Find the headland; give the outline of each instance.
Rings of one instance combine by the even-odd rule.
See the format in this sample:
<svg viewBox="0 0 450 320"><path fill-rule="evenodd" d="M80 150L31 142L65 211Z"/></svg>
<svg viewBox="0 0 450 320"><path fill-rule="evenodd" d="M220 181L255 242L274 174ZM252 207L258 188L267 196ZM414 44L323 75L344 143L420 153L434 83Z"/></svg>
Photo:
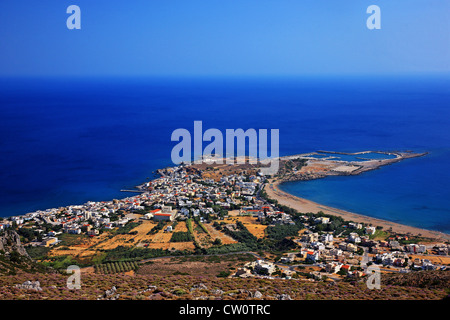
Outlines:
<svg viewBox="0 0 450 320"><path fill-rule="evenodd" d="M292 208L300 212L311 212L315 213L321 211L327 214L339 216L347 220L382 227L386 230L390 229L394 232L402 234L420 235L424 237L445 240L450 240L450 235L437 231L419 228L343 210L317 203L313 201L290 194L280 189L280 185L285 182L294 181L301 181L318 179L330 176L341 176L356 175L407 159L412 158L426 156L428 153L416 153L409 151L365 151L353 153L338 152L332 151L318 151L310 153L284 157L280 158L280 170L278 174L269 179L265 190L269 198L276 200L281 204Z"/></svg>

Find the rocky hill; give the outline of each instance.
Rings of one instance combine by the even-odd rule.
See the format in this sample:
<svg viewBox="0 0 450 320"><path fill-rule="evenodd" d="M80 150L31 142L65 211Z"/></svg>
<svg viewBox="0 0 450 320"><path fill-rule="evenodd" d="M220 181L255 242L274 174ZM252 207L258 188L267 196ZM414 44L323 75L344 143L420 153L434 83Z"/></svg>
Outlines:
<svg viewBox="0 0 450 320"><path fill-rule="evenodd" d="M19 270L27 272L45 271L46 268L32 260L24 247L21 242L19 234L13 230L7 230L0 233L0 274L10 275L14 275Z"/></svg>
<svg viewBox="0 0 450 320"><path fill-rule="evenodd" d="M0 234L0 252L4 252L2 254L9 255L13 254L13 252L17 252L20 256L22 256L26 258L30 258L27 252L23 246L20 240L20 237L16 231L12 230L7 230Z"/></svg>

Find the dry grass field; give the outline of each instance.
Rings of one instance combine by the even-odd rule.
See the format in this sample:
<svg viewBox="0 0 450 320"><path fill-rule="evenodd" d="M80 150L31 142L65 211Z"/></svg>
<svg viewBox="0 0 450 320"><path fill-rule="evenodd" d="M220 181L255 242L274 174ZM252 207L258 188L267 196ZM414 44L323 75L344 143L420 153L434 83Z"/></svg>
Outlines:
<svg viewBox="0 0 450 320"><path fill-rule="evenodd" d="M339 164L332 164L331 162L322 160L318 161L319 160L309 160L306 166L303 166L299 171L299 173L315 173L326 172L330 170L330 166L339 166Z"/></svg>
<svg viewBox="0 0 450 320"><path fill-rule="evenodd" d="M217 230L210 224L204 224L211 236L211 238L215 240L217 238L219 238L222 242L222 244L229 244L236 243L238 242L231 237Z"/></svg>
<svg viewBox="0 0 450 320"><path fill-rule="evenodd" d="M255 237L259 238L263 238L265 235L265 229L268 227L265 225L263 225L259 222L258 222L256 217L248 216L230 216L230 217L223 220L225 223L229 224L233 224L239 221L248 229L250 233L252 233Z"/></svg>
<svg viewBox="0 0 450 320"><path fill-rule="evenodd" d="M81 236L74 236L73 239L80 239L73 244L56 247L50 251L49 256L69 256L86 259L96 256L100 252L97 250L109 250L117 248L118 246L133 247L141 247L182 250L186 249L190 250L195 248L194 242L170 242L173 233L161 230L154 234L147 234L153 227L157 225L154 221L144 220L141 224L129 231L137 234L119 234L115 235L109 232L102 233L99 236L90 238ZM187 232L186 222L181 221L176 224L173 232Z"/></svg>
<svg viewBox="0 0 450 320"><path fill-rule="evenodd" d="M97 237L90 237L75 235L67 235L67 234L60 237L63 241L63 245L55 248L49 252L49 256L64 256L69 255L75 257L87 257L92 256L96 254L96 250L92 248L102 241L107 240L107 235L103 234Z"/></svg>
<svg viewBox="0 0 450 320"><path fill-rule="evenodd" d="M109 250L114 249L120 246L127 247L141 247L159 249L190 250L195 250L194 241L186 242L170 242L173 232L184 232L188 231L185 221L180 221L176 223L172 232L164 232L164 230L160 230L155 234L147 234L158 224L149 220L140 220L136 219L135 222L140 221L139 225L130 230L128 234L114 234L114 230L111 232L105 232L95 237L88 237L80 235L64 235L63 239L67 239L62 246L57 246L50 251L49 256L71 256L78 259L87 260L92 259L101 254L101 250ZM207 233L196 223L192 220L193 226L194 238L204 249L213 246L213 241L218 237L222 242L222 244L229 244L238 243L233 238L214 228L211 224L203 223ZM255 217L247 216L239 216L238 211L233 211L230 217L224 220L225 223L235 223L240 220L248 230L254 235L259 238L264 237L264 231L266 226L260 224Z"/></svg>
<svg viewBox="0 0 450 320"><path fill-rule="evenodd" d="M119 246L128 246L130 247L135 246L142 242L153 241L154 235L150 235L146 234L157 224L155 222L148 220L144 220L141 224L130 231L131 232L137 232L137 234L119 234L105 240L94 247L97 249L103 249L108 250L113 249Z"/></svg>
<svg viewBox="0 0 450 320"><path fill-rule="evenodd" d="M201 247L206 248L211 247L214 239L210 236L210 234L206 232L194 221L193 222L192 220L194 237Z"/></svg>
<svg viewBox="0 0 450 320"><path fill-rule="evenodd" d="M176 225L172 232L164 232L164 230L160 230L159 232L152 236L151 241L144 243L140 245L148 248L161 249L190 250L195 249L194 243L192 241L186 242L170 242L173 232L187 232L186 222L180 220Z"/></svg>
<svg viewBox="0 0 450 320"><path fill-rule="evenodd" d="M188 230L186 224L186 222L185 221L181 221L177 223L173 231L176 232L187 232Z"/></svg>
<svg viewBox="0 0 450 320"><path fill-rule="evenodd" d="M415 258L422 259L427 259L431 261L431 263L436 264L446 265L450 265L450 256L430 255L425 255L415 254L417 255L412 254L408 256L410 256L412 260L417 259Z"/></svg>
<svg viewBox="0 0 450 320"><path fill-rule="evenodd" d="M152 236L151 243L166 243L170 242L171 236L172 238L172 233L170 232L166 232L163 230L161 230L157 233L153 235Z"/></svg>
<svg viewBox="0 0 450 320"><path fill-rule="evenodd" d="M166 276L176 274L181 274L193 276L199 276L203 277L210 276L216 276L222 271L235 271L236 268L241 267L247 262L252 261L255 259L252 255L244 254L238 254L234 255L212 256L183 257L163 258L153 260L147 263L142 264L137 273L141 275L156 274L163 276Z"/></svg>

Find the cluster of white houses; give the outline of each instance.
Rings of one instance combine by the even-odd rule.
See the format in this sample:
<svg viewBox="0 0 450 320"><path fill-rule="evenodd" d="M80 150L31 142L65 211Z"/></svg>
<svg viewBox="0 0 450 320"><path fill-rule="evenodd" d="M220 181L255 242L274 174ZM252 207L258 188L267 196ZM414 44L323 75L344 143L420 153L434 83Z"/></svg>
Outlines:
<svg viewBox="0 0 450 320"><path fill-rule="evenodd" d="M183 165L177 167L165 169L162 176L138 187L138 193L133 196L118 200L99 202L88 202L82 205L76 205L33 212L21 216L4 219L0 223L0 231L13 226L33 228L38 231L42 231L44 225L51 226L38 245L49 246L58 243L58 234L63 233L79 234L84 233L90 236L97 236L102 229L111 229L124 226L130 221L129 214L142 213L141 218L159 221L169 221L207 215L219 215L222 210L239 209L240 215L253 215L262 223L269 219L271 224L295 224L290 215L283 212L256 197L258 188L265 182L264 177L257 175L250 176L234 174L221 177L219 181L204 178L198 173L189 173ZM306 230L297 242L301 248L298 253L281 258L287 264L298 258L314 264L320 261L328 272L333 273L343 270L350 272L351 267L359 264L362 249L364 246L373 257L373 262L385 266L404 267L408 262L408 254L425 254L429 248L420 244L410 244L403 246L394 239L390 241L374 241L369 238L376 232L376 227L350 222L347 227L352 231L343 239L331 232L314 232L314 228L305 223ZM275 271L274 265L267 261L259 260L249 267L269 275ZM414 261L414 266L427 270L435 268L429 260L423 259L423 261ZM315 217L313 224L330 224L330 217ZM439 254L448 254L449 245L442 245L436 249Z"/></svg>
<svg viewBox="0 0 450 320"><path fill-rule="evenodd" d="M230 175L223 177L218 182L211 179L203 179L199 173L188 173L183 166L166 169L163 176L139 186L136 195L118 200L95 202L88 202L82 205L74 205L37 211L0 220L0 231L13 225L29 227L41 232L44 224L51 225L57 232L48 232L40 245L47 246L58 243L57 235L61 232L75 234L85 233L90 236L97 236L100 229L111 229L124 226L131 220L127 218L127 214L135 212L145 213L143 219L164 220L172 221L178 218L184 219L190 216L198 216L202 214L218 214L217 208L227 210L238 207L243 203L255 202L256 189L261 183L263 178L259 176ZM284 222L289 222L289 218L281 215L280 219Z"/></svg>

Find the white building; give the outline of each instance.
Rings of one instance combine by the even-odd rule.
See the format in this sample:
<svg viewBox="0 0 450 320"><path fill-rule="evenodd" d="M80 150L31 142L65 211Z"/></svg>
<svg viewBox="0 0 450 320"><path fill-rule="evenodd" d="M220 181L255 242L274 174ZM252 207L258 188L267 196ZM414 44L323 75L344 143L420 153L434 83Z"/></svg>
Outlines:
<svg viewBox="0 0 450 320"><path fill-rule="evenodd" d="M360 243L361 241L361 239L357 233L350 233L349 238L348 236L348 241L352 243Z"/></svg>
<svg viewBox="0 0 450 320"><path fill-rule="evenodd" d="M409 244L407 245L406 246L406 251L414 253L424 253L426 250L426 246L424 245L413 244Z"/></svg>
<svg viewBox="0 0 450 320"><path fill-rule="evenodd" d="M371 235L373 235L375 233L376 229L375 227L371 226L369 227L365 227L365 233Z"/></svg>
<svg viewBox="0 0 450 320"><path fill-rule="evenodd" d="M258 273L265 273L269 275L275 272L275 265L272 263L264 261L264 260L259 259L255 262L254 266L254 270Z"/></svg>
<svg viewBox="0 0 450 320"><path fill-rule="evenodd" d="M319 217L315 219L314 218L314 222L318 224L328 224L330 219L327 217Z"/></svg>
<svg viewBox="0 0 450 320"><path fill-rule="evenodd" d="M362 224L358 223L350 222L349 225L350 228L356 229L360 229L362 228Z"/></svg>
<svg viewBox="0 0 450 320"><path fill-rule="evenodd" d="M323 234L320 236L320 240L324 242L333 242L334 238L332 234Z"/></svg>
<svg viewBox="0 0 450 320"><path fill-rule="evenodd" d="M339 272L342 265L342 263L334 262L330 262L332 263L328 263L325 267L326 272L331 273L335 273Z"/></svg>
<svg viewBox="0 0 450 320"><path fill-rule="evenodd" d="M315 242L311 242L311 247L315 249L316 250L325 250L325 245L323 243L316 241Z"/></svg>

